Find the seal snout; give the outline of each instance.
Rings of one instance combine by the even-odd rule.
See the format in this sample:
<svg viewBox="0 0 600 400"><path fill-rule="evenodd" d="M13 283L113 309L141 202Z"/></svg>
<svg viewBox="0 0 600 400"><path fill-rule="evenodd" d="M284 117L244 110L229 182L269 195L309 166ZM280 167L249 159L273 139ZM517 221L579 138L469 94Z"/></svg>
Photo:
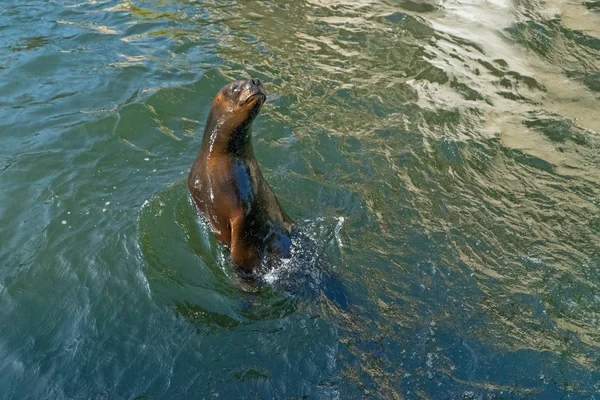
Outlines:
<svg viewBox="0 0 600 400"><path fill-rule="evenodd" d="M252 79L239 80L223 87L219 94L218 100L225 100L227 103L238 106L255 105L261 106L266 101L266 95L261 80L256 78L250 78Z"/></svg>
<svg viewBox="0 0 600 400"><path fill-rule="evenodd" d="M262 83L259 79L247 79L245 80L236 82L234 85L239 94L237 101L238 105L243 105L257 102L259 106L265 102L266 98L265 92L263 88Z"/></svg>
<svg viewBox="0 0 600 400"><path fill-rule="evenodd" d="M262 83L259 79L248 79L245 84L247 92L250 93L248 97L252 97L257 95L261 95L265 98L265 94Z"/></svg>

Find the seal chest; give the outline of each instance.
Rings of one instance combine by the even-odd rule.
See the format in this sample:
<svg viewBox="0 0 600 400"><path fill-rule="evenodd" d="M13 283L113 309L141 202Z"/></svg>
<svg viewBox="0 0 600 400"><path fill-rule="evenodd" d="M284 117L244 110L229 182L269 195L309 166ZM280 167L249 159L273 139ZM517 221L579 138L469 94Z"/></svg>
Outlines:
<svg viewBox="0 0 600 400"><path fill-rule="evenodd" d="M257 79L248 79L234 82L222 88L215 97L207 120L201 147L188 177L188 186L195 203L206 218L213 232L221 243L230 248L232 260L239 267L248 272L254 271L260 264L261 260L267 253L285 257L289 257L291 242L290 235L293 223L282 208L272 190L264 178L254 155L252 145L252 124L266 98L262 83Z"/></svg>

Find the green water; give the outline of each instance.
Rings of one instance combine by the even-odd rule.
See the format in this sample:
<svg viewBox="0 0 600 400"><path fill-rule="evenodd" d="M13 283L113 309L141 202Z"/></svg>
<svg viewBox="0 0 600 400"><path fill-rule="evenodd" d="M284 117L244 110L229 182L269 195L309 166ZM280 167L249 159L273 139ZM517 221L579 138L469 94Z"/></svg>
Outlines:
<svg viewBox="0 0 600 400"><path fill-rule="evenodd" d="M595 2L479 1L303 0L285 1L2 1L0 10L0 399L126 398L341 398L591 399L600 397L600 155L600 7ZM226 254L198 218L184 182L195 157L213 96L227 81L252 76L264 81L269 98L254 126L254 149L264 174L286 210L313 239L343 288L346 304L341 304L317 281L304 283L308 288L290 288L283 277L272 277L254 293L243 292Z"/></svg>

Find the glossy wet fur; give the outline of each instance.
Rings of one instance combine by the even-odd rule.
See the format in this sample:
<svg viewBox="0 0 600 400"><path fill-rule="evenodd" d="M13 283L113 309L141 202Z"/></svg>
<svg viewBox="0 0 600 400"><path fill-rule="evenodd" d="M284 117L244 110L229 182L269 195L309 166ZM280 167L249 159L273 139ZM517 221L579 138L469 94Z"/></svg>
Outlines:
<svg viewBox="0 0 600 400"><path fill-rule="evenodd" d="M266 98L262 84L258 78L234 82L222 88L215 98L207 122L200 150L188 177L188 186L195 202L204 215L219 241L230 248L232 261L246 272L254 272L265 255L272 254L283 257L289 257L291 243L290 234L293 223L281 207L275 195L263 176L254 155L252 145L252 124Z"/></svg>

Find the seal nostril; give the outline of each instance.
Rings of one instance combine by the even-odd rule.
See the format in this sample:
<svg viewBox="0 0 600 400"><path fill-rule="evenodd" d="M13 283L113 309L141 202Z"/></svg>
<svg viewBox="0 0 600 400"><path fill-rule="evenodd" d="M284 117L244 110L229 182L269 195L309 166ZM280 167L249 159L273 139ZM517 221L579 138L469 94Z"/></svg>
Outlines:
<svg viewBox="0 0 600 400"><path fill-rule="evenodd" d="M255 86L260 86L261 84L261 83L260 79L250 79L251 83Z"/></svg>

